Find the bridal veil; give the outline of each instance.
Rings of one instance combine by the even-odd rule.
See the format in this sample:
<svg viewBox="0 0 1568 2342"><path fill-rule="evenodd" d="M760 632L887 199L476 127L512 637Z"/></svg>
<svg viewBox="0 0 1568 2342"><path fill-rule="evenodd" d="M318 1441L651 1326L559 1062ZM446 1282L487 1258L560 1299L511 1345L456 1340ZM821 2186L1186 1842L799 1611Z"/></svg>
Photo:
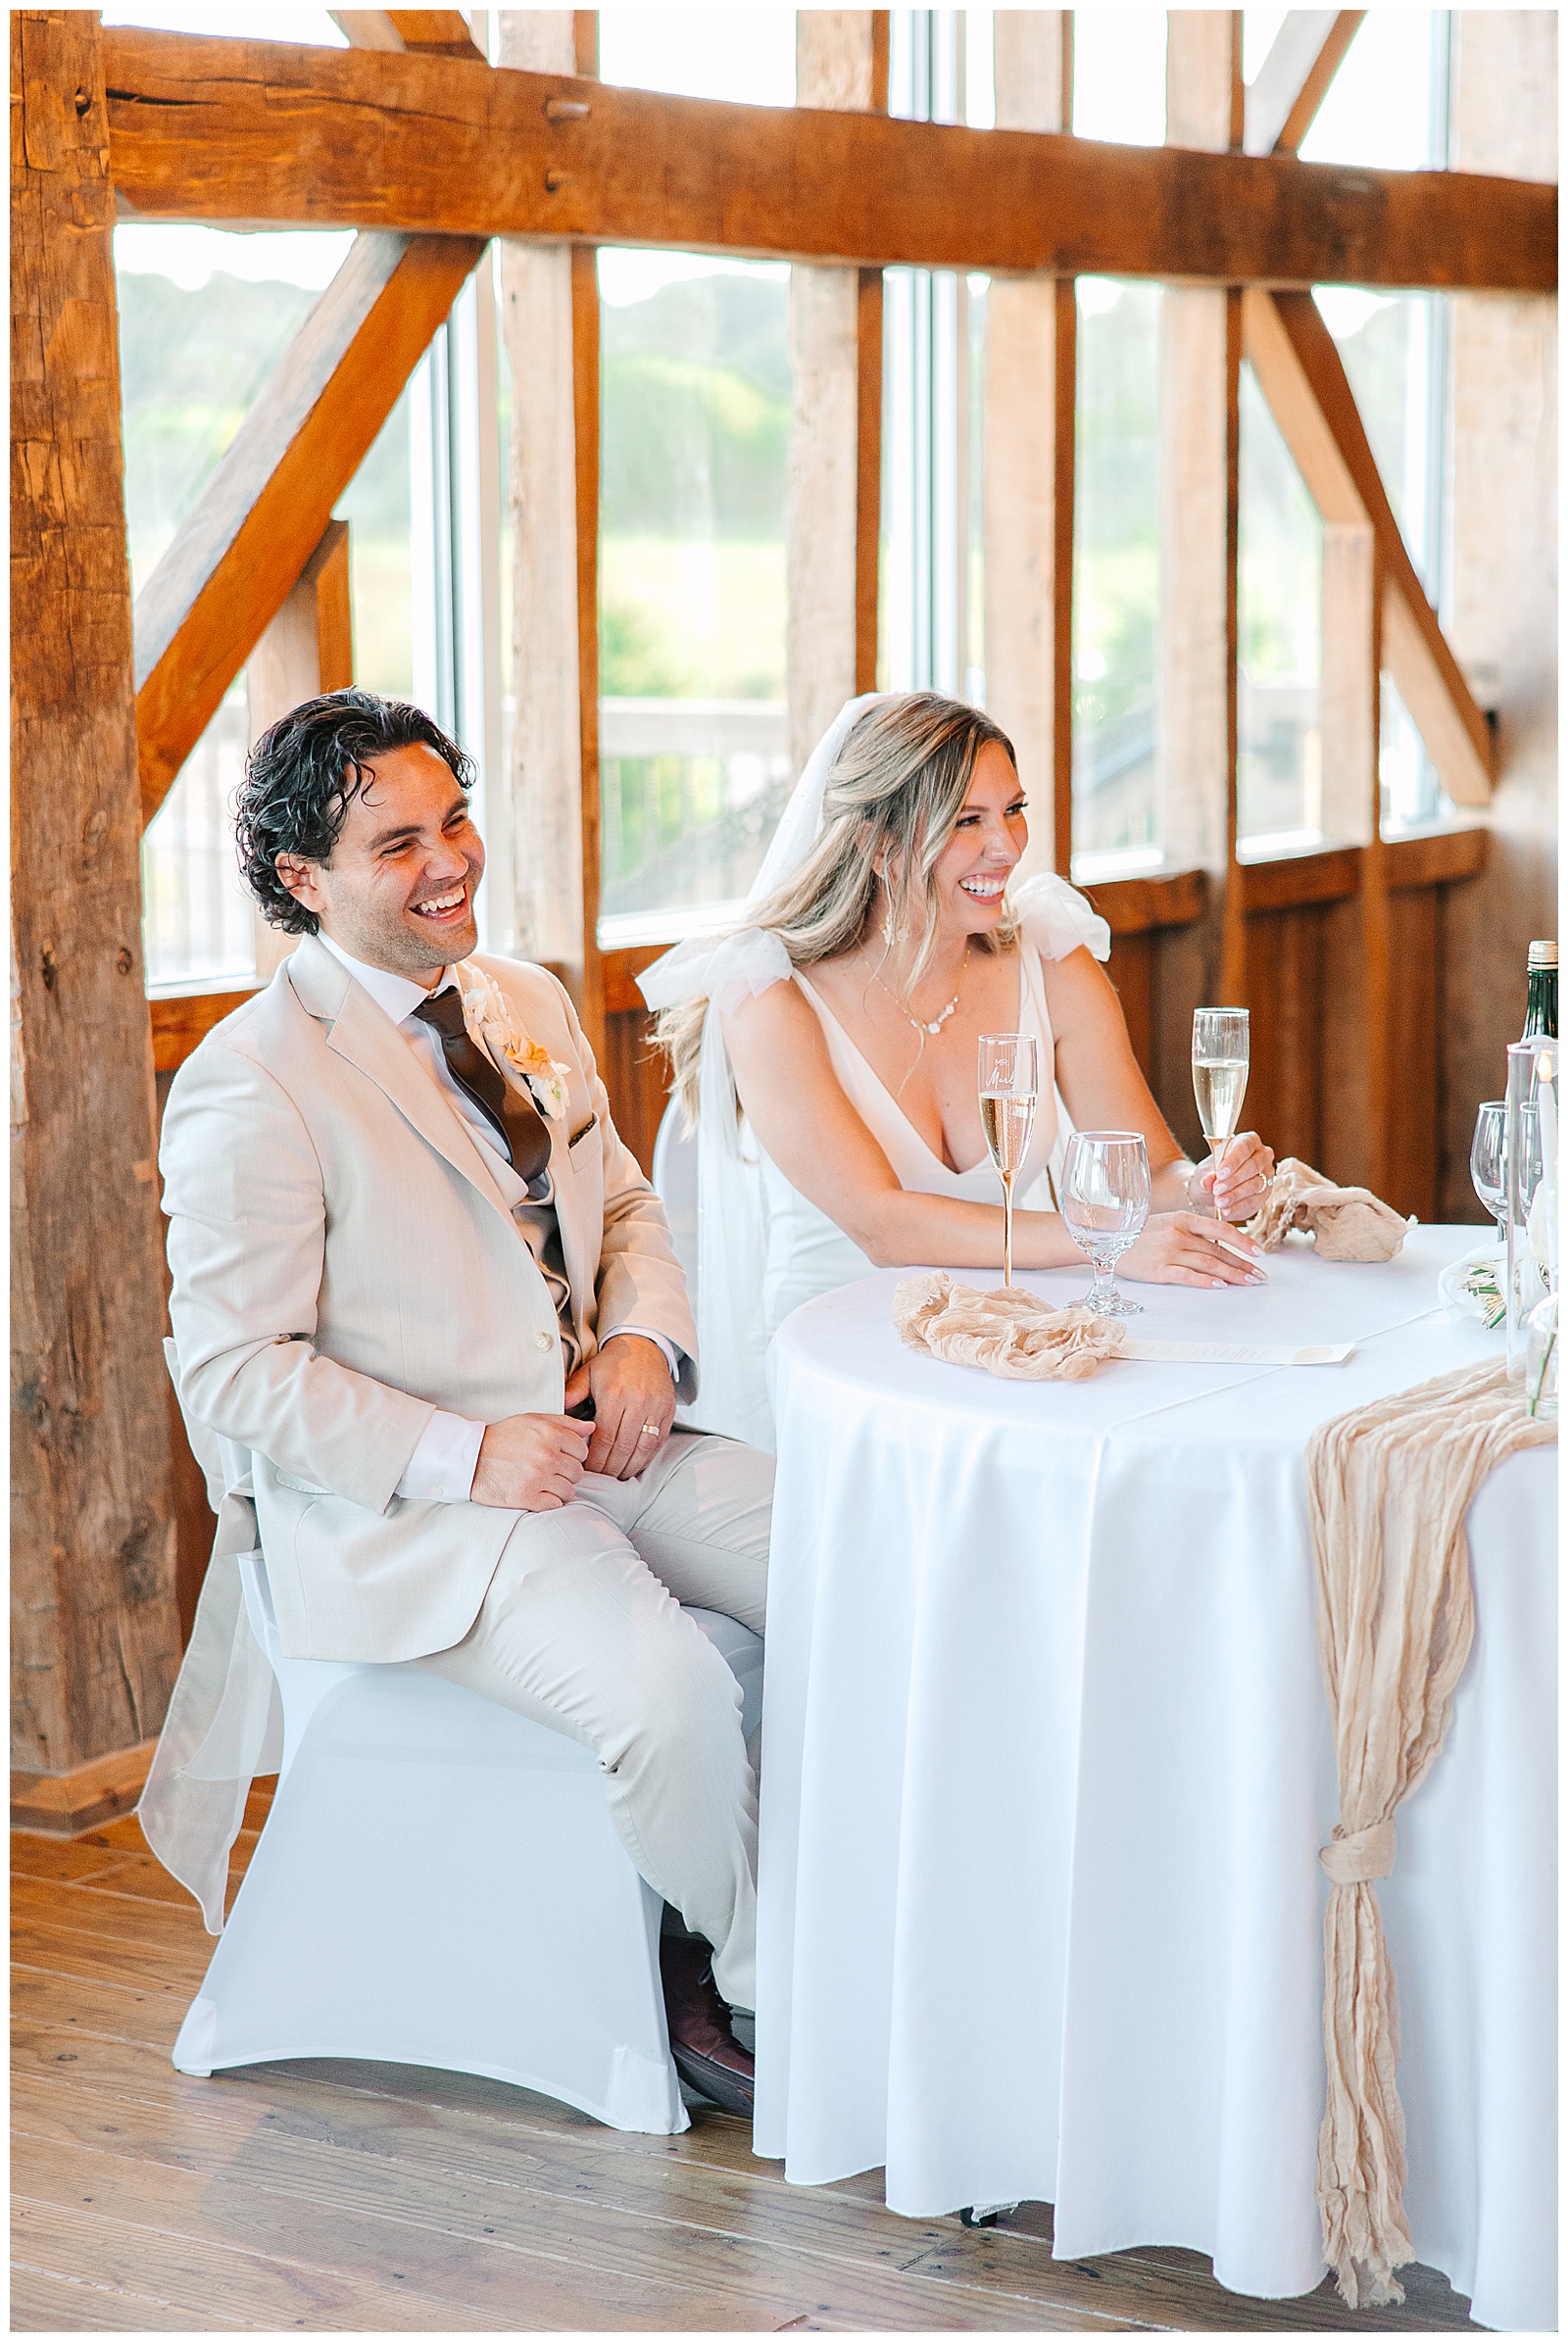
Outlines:
<svg viewBox="0 0 1568 2342"><path fill-rule="evenodd" d="M759 1361L765 1338L760 1315L768 1244L766 1193L757 1140L740 1114L720 1015L793 975L793 963L779 935L743 921L785 884L808 855L820 831L827 783L845 741L859 716L890 694L866 694L847 702L807 761L742 909L742 924L728 935L690 937L644 971L638 985L653 1010L707 998L699 1070L697 1318L701 1385L699 1398L685 1413L691 1422L771 1450L774 1434ZM1023 934L1046 958L1058 959L1082 945L1102 961L1110 949L1109 927L1065 879L1043 872L1017 886L1010 900Z"/></svg>

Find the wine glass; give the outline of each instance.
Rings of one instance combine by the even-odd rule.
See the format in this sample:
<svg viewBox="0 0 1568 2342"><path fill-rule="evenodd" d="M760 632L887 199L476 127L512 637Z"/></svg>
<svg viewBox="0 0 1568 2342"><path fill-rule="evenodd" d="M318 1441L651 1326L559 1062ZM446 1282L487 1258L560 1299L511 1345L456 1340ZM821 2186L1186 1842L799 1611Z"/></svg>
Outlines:
<svg viewBox="0 0 1568 2342"><path fill-rule="evenodd" d="M1075 1244L1090 1257L1096 1276L1083 1306L1102 1317L1120 1317L1142 1312L1142 1305L1116 1291L1115 1264L1141 1234L1151 1207L1151 1174L1145 1139L1135 1132L1075 1132L1068 1140L1061 1186L1061 1215Z"/></svg>
<svg viewBox="0 0 1568 2342"><path fill-rule="evenodd" d="M1200 1007L1194 1011L1193 1042L1193 1079L1200 1119L1210 1148L1215 1183L1211 1207L1215 1217L1219 1216L1217 1186L1223 1152L1236 1131L1248 1083L1250 1059L1250 1018L1248 1009L1233 1007Z"/></svg>
<svg viewBox="0 0 1568 2342"><path fill-rule="evenodd" d="M1499 1244L1504 1241L1506 1206L1505 1180L1506 1103L1502 1100L1490 1100L1479 1104L1470 1154L1471 1182L1479 1200L1496 1222Z"/></svg>
<svg viewBox="0 0 1568 2342"><path fill-rule="evenodd" d="M1013 1182L1027 1154L1038 1099L1037 1047L1034 1037L1022 1034L997 1034L980 1036L978 1085L982 1126L993 1163L1001 1179L1004 1193L1004 1284L1011 1288Z"/></svg>

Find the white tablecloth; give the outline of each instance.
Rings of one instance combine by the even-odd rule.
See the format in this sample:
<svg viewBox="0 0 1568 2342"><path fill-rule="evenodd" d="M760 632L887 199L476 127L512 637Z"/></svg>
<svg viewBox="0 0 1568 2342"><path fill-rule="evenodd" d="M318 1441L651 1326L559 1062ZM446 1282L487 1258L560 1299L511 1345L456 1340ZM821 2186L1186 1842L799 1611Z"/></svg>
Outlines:
<svg viewBox="0 0 1568 2342"><path fill-rule="evenodd" d="M1321 1846L1339 1812L1317 1646L1303 1480L1304 1442L1319 1421L1497 1350L1501 1340L1440 1309L1435 1280L1474 1230L1415 1229L1394 1264L1332 1265L1297 1243L1273 1257L1267 1290L1200 1293L1141 1285L1137 1332L1167 1340L1358 1343L1343 1366L1286 1369L1117 1362L1082 1384L1010 1384L906 1351L891 1330L892 1272L807 1305L780 1330L771 1354L778 1448L763 1729L756 2148L807 2183L885 2165L889 2206L915 2217L1015 2198L1054 2203L1060 2259L1153 2243L1198 2248L1234 2290L1282 2297L1313 2289L1324 2272L1312 2175L1323 2098ZM1516 1457L1490 1480L1471 1510L1479 1628L1446 1750L1397 1820L1398 1860L1380 1893L1398 1982L1413 2242L1494 2326L1555 2326L1555 1449ZM1024 1281L1058 1301L1081 1295L1085 1274L1060 1270Z"/></svg>

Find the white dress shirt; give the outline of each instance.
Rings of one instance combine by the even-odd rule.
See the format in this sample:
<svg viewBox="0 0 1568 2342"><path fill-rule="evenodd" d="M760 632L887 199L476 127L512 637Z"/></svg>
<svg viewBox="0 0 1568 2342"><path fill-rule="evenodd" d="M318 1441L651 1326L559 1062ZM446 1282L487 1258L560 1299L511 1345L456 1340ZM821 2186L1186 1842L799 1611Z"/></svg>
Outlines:
<svg viewBox="0 0 1568 2342"><path fill-rule="evenodd" d="M577 1343L571 1321L569 1289L564 1278L553 1190L530 1203L523 1184L513 1168L495 1126L453 1077L437 1031L412 1013L447 982L446 969L428 989L399 974L359 961L322 932L318 938L395 1025L426 1072L495 1158L492 1168L555 1301L568 1376L577 1362ZM486 1425L438 1408L421 1437L395 1492L401 1497L442 1501L467 1500ZM622 1324L603 1339L635 1334L658 1344L674 1380L678 1377L677 1361L669 1340L654 1330Z"/></svg>

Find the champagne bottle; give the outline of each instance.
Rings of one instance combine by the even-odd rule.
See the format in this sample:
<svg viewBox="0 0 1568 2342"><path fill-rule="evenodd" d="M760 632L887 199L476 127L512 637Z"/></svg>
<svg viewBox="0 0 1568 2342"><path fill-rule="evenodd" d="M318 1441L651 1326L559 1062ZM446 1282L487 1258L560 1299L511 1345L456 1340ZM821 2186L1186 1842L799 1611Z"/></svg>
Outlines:
<svg viewBox="0 0 1568 2342"><path fill-rule="evenodd" d="M1556 1038L1558 1033L1557 1010L1557 942L1536 940L1529 945L1527 1012L1521 1040L1527 1041L1538 1037Z"/></svg>

